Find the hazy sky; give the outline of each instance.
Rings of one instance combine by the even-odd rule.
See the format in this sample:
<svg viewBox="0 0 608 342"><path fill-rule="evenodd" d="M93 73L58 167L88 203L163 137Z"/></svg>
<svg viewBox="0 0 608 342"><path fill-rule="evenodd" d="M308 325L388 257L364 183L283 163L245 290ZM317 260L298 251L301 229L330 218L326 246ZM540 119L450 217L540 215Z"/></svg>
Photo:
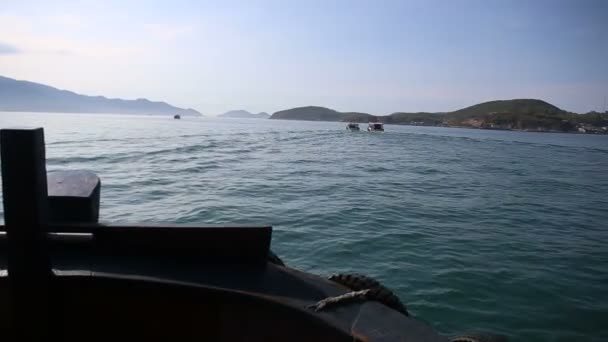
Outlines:
<svg viewBox="0 0 608 342"><path fill-rule="evenodd" d="M446 111L492 99L541 98L567 110L581 112L603 109L604 97L608 95L608 1L475 0L411 1L333 1L329 0L275 1L60 1L0 0L0 75L43 83L89 95L160 100L213 115L231 109L272 112L294 106L321 105L344 111L362 111L379 114L401 111Z"/></svg>

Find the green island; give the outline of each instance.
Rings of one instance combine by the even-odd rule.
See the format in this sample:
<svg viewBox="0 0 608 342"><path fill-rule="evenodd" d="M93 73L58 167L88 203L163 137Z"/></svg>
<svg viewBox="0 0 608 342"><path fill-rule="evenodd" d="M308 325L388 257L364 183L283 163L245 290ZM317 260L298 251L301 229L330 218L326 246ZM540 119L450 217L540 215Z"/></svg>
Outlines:
<svg viewBox="0 0 608 342"><path fill-rule="evenodd" d="M515 99L511 100L500 100L481 103L455 111L438 113L422 112L398 112L387 115L381 116L358 112L339 112L328 108L315 106L300 107L276 112L269 119L318 121L363 122L378 121L389 124L475 128L483 129L514 130L541 132L571 132L601 134L608 134L608 113L591 112L583 114L579 114L566 111L544 101L536 99Z"/></svg>

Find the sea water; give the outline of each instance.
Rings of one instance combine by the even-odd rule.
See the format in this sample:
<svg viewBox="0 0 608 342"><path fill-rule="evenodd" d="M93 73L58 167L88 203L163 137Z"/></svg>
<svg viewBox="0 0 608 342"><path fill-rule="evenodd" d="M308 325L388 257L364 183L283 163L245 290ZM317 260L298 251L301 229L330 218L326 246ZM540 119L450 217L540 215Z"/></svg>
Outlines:
<svg viewBox="0 0 608 342"><path fill-rule="evenodd" d="M347 132L344 123L240 119L183 118L110 115L0 113L0 128L15 126L43 126L45 130L48 170L87 169L95 172L102 178L101 220L107 222L157 222L209 224L250 223L273 225L272 249L290 266L323 275L341 272L359 272L376 278L398 294L411 312L444 333L478 330L505 334L516 340L538 341L551 340L575 341L608 339L608 136L540 133L387 125L385 133Z"/></svg>

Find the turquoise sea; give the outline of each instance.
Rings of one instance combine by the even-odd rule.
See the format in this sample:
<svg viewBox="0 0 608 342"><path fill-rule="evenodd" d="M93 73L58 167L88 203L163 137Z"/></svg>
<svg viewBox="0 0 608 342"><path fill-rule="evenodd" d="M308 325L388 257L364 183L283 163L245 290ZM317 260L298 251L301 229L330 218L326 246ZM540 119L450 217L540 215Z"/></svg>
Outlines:
<svg viewBox="0 0 608 342"><path fill-rule="evenodd" d="M608 136L554 134L407 126L386 126L386 133L347 132L343 123L235 119L147 117L111 115L89 115L0 113L0 128L15 126L43 126L46 131L48 170L90 169L102 177L102 220L107 222L264 223L274 226L272 248L290 266L315 273L358 272L373 276L396 291L412 313L447 334L478 329L508 335L515 341L608 341Z"/></svg>

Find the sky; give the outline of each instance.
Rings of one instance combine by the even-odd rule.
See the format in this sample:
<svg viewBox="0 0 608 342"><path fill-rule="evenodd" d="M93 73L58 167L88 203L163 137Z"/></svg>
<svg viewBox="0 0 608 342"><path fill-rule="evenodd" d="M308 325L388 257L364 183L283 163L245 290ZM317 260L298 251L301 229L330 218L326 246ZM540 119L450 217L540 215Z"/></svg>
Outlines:
<svg viewBox="0 0 608 342"><path fill-rule="evenodd" d="M0 75L13 78L42 83L88 95L101 95L128 99L145 98L196 109L209 116L235 109L272 112L297 106L320 105L343 111L358 111L381 115L402 111L450 111L488 100L520 98L539 98L570 111L604 110L605 98L608 94L608 1L602 0L462 0L336 1L332 0L154 1L104 0L62 1L0 0Z"/></svg>

